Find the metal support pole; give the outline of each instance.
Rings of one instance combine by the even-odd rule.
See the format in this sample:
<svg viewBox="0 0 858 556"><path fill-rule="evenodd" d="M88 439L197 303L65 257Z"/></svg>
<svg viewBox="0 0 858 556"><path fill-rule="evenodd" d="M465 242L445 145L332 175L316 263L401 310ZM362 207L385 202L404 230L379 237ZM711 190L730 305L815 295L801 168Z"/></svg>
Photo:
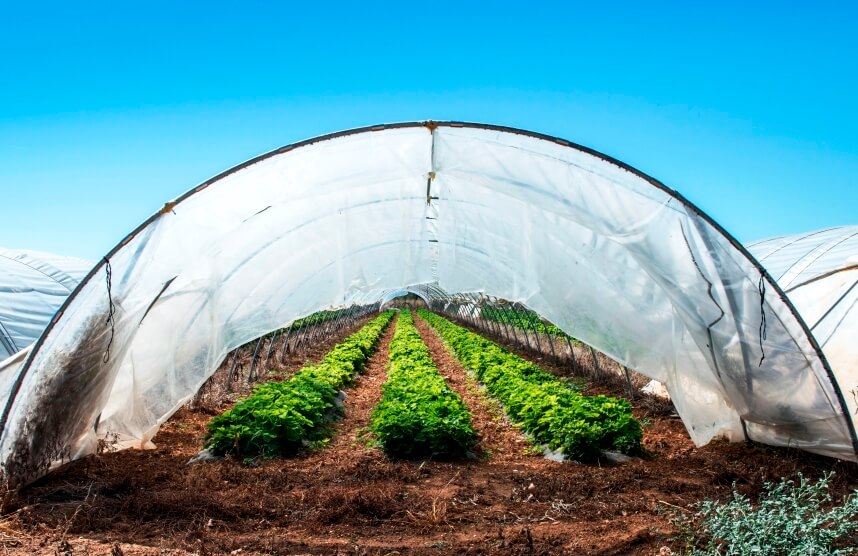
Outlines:
<svg viewBox="0 0 858 556"><path fill-rule="evenodd" d="M567 344L569 348L570 360L572 364L572 368L573 372L581 370L577 363L574 351L574 347L571 342L569 335L565 334L563 335L566 340Z"/></svg>
<svg viewBox="0 0 858 556"><path fill-rule="evenodd" d="M296 349L298 344L303 348L306 343L308 337L311 332L312 327L314 327L319 318L319 314L318 312L311 315L310 314L308 326L304 328L303 332L299 336L296 342Z"/></svg>
<svg viewBox="0 0 858 556"><path fill-rule="evenodd" d="M600 376L602 375L602 372L600 368L596 354L594 350L591 346L588 345L589 350L592 357L594 369L595 370L597 375Z"/></svg>
<svg viewBox="0 0 858 556"><path fill-rule="evenodd" d="M522 330L524 335L527 342L527 346L532 352L534 349L531 344L527 330L523 322L518 313L517 309L513 305L511 308L511 315L515 318L519 328Z"/></svg>
<svg viewBox="0 0 858 556"><path fill-rule="evenodd" d="M495 318L492 312L492 308L490 302L485 302L481 307L481 314L485 315L487 310L489 316L488 321L493 329L494 333L497 338L502 338L500 326L498 322ZM483 319L486 320L484 315Z"/></svg>
<svg viewBox="0 0 858 556"><path fill-rule="evenodd" d="M624 365L620 365L624 372L627 384L629 395L630 400L634 400L635 392L631 379L629 369Z"/></svg>
<svg viewBox="0 0 858 556"><path fill-rule="evenodd" d="M282 364L285 362L285 357L288 350L288 344L293 327L293 323L291 323L287 329L281 349L281 353L279 363Z"/></svg>
<svg viewBox="0 0 858 556"><path fill-rule="evenodd" d="M254 372L259 352L265 337L263 336L258 339L255 349L253 353L250 368L246 380L248 384L253 380L254 376Z"/></svg>
<svg viewBox="0 0 858 556"><path fill-rule="evenodd" d="M547 329L545 334L546 340L549 344L551 351L552 356L555 361L559 361L554 345L554 338L552 334Z"/></svg>
<svg viewBox="0 0 858 556"><path fill-rule="evenodd" d="M239 354L241 350L241 346L233 351L233 360L229 371L227 377L227 391L231 391L231 385L236 369L238 362Z"/></svg>
<svg viewBox="0 0 858 556"><path fill-rule="evenodd" d="M511 333L514 343L521 347L524 347L524 342L522 342L519 336L516 324L511 320L509 311L511 310L507 307L503 307L499 309L498 313L503 320L504 325L508 328Z"/></svg>
<svg viewBox="0 0 858 556"><path fill-rule="evenodd" d="M290 352L296 351L298 347L298 342L303 330L304 330L308 321L307 317L299 319L299 325L295 331L294 337L291 345Z"/></svg>
<svg viewBox="0 0 858 556"><path fill-rule="evenodd" d="M271 356L274 351L276 344L276 340L280 332L280 329L273 331L267 352L266 356L262 365L263 367L267 369L268 362Z"/></svg>
<svg viewBox="0 0 858 556"><path fill-rule="evenodd" d="M493 306L492 309L493 313L493 317L497 319L501 326L502 325L508 342L512 342L513 337L510 331L509 326L505 318L503 318L502 313L498 310L497 306Z"/></svg>
<svg viewBox="0 0 858 556"><path fill-rule="evenodd" d="M525 308L524 309L524 316L527 320L526 321L528 326L533 333L538 352L541 354L545 355L541 347L541 343L539 339L539 335L538 328L535 324L535 313Z"/></svg>

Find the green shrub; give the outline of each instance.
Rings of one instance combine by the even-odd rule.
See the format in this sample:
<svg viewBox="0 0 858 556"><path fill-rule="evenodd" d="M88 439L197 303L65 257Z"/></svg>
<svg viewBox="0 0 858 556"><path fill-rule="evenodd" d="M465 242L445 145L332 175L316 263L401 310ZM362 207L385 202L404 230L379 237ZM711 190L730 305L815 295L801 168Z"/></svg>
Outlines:
<svg viewBox="0 0 858 556"><path fill-rule="evenodd" d="M257 386L251 396L240 401L231 409L212 419L207 426L206 447L215 454L248 457L260 455L267 457L292 455L301 449L304 444L324 440L330 433L328 422L337 411L336 396L339 390L350 383L355 373L359 371L371 354L384 329L393 316L393 312L387 310L333 348L318 365L305 367L287 381L279 383L267 383Z"/></svg>
<svg viewBox="0 0 858 556"><path fill-rule="evenodd" d="M855 547L858 540L858 490L838 505L832 505L832 498L827 492L832 474L824 475L814 484L799 473L798 484L791 480L782 479L779 483L766 483L755 508L749 498L737 492L734 485L732 496L726 503L708 500L696 505L697 512L689 516L678 516L674 521L685 532L682 536L687 553L696 555L815 556L858 553Z"/></svg>
<svg viewBox="0 0 858 556"><path fill-rule="evenodd" d="M500 401L510 418L536 441L547 445L554 450L562 450L566 457L582 461L589 461L599 457L604 450L614 450L629 454L640 454L642 434L639 422L634 418L628 401L606 396L586 396L535 365L518 357L492 342L429 311L422 310L418 313L436 330L460 362L475 373L491 395Z"/></svg>
<svg viewBox="0 0 858 556"><path fill-rule="evenodd" d="M472 426L469 412L459 396L453 392L438 373L427 348L417 332L410 312L403 311L397 323L396 332L390 346L390 366L387 381L383 387L381 400L373 411L371 427L381 447L389 456L408 459L423 458L461 458L476 444L476 434Z"/></svg>

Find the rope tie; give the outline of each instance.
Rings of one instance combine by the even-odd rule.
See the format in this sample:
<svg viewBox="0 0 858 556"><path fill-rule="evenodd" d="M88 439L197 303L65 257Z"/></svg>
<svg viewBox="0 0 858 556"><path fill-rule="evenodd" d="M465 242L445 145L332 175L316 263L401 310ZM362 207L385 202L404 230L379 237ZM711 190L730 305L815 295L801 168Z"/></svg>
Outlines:
<svg viewBox="0 0 858 556"><path fill-rule="evenodd" d="M763 274L761 273L758 285L758 288L760 296L760 318L759 341L760 348L762 356L758 365L761 366L766 356L764 351L763 342L766 338L767 333L766 328L766 315L764 306L765 300L765 282Z"/></svg>
<svg viewBox="0 0 858 556"><path fill-rule="evenodd" d="M103 356L103 362L107 363L110 356L110 348L111 348L115 333L115 306L112 297L112 268L110 262L107 258L104 258L106 273L106 285L108 297L109 307L108 315L105 324L110 326L110 338L106 349Z"/></svg>

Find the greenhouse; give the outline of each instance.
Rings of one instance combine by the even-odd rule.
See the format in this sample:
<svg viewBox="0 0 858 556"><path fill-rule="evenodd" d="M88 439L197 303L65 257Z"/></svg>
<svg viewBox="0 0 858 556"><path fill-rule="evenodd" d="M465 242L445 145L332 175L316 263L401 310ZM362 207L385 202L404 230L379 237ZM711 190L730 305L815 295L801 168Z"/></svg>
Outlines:
<svg viewBox="0 0 858 556"><path fill-rule="evenodd" d="M0 248L0 362L12 356L36 341L65 300L92 267L92 263L80 259L30 251L20 251Z"/></svg>
<svg viewBox="0 0 858 556"><path fill-rule="evenodd" d="M510 300L540 314L568 334L638 372L666 384L677 411L696 445L718 438L793 447L846 460L858 460L853 401L855 367L844 367L836 332L821 336L812 326L835 332L844 320L833 311L812 319L794 290L835 270L801 263L786 278L776 271L777 251L796 262L796 252L779 239L752 247L765 267L719 225L675 191L619 161L567 141L517 129L453 122L419 122L363 128L324 136L281 148L227 171L170 202L121 241L84 279L8 382L0 457L7 480L28 483L55 465L96 452L99 440L110 435L123 447L148 447L164 421L192 398L233 349L319 310L376 305L406 291L432 301L460 295Z"/></svg>
<svg viewBox="0 0 858 556"><path fill-rule="evenodd" d="M787 295L809 327L822 349L832 369L836 381L848 391L846 402L851 415L858 416L858 344L855 339L858 328L858 226L842 226L807 233L761 240L747 245L750 252L763 264Z"/></svg>

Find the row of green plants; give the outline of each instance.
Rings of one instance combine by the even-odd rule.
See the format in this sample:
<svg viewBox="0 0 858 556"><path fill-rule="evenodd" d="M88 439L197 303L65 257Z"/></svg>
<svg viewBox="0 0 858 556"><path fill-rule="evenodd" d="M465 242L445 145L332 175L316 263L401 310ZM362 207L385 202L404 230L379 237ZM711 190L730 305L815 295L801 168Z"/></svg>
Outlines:
<svg viewBox="0 0 858 556"><path fill-rule="evenodd" d="M561 337L568 336L563 330L556 326L543 320L533 311L491 306L483 306L481 309L481 316L483 319L507 324L522 330L532 331L546 335Z"/></svg>
<svg viewBox="0 0 858 556"><path fill-rule="evenodd" d="M332 349L320 364L303 368L285 382L271 382L258 385L250 396L240 401L231 409L212 419L208 425L205 446L216 455L233 455L244 458L259 456L270 457L291 455L301 450L306 444L321 441L329 437L331 432L330 422L340 415L336 397L340 389L348 385L365 364L395 312L388 311L381 314Z"/></svg>
<svg viewBox="0 0 858 556"><path fill-rule="evenodd" d="M445 382L439 374L428 349L415 328L411 311L402 311L398 320L395 334L389 348L390 364L387 381L382 388L382 397L373 412L371 426L379 445L389 456L408 459L456 459L466 456L476 443L477 437L472 425L470 413L460 397Z"/></svg>
<svg viewBox="0 0 858 556"><path fill-rule="evenodd" d="M341 316L344 310L340 309L338 310L323 310L312 313L302 318L297 319L288 326L281 329L281 332L285 332L289 328L296 330L304 326L315 325L321 324L331 320L334 320Z"/></svg>
<svg viewBox="0 0 858 556"><path fill-rule="evenodd" d="M577 387L560 380L531 362L520 358L498 345L429 311L420 310L419 315L429 323L441 337L458 360L466 367L475 372L478 380L486 386L488 393L500 401L509 417L537 442L546 445L553 450L561 450L566 458L581 461L594 461L607 449L631 455L640 454L642 434L640 424L633 416L631 404L626 400L605 396L584 396Z"/></svg>

